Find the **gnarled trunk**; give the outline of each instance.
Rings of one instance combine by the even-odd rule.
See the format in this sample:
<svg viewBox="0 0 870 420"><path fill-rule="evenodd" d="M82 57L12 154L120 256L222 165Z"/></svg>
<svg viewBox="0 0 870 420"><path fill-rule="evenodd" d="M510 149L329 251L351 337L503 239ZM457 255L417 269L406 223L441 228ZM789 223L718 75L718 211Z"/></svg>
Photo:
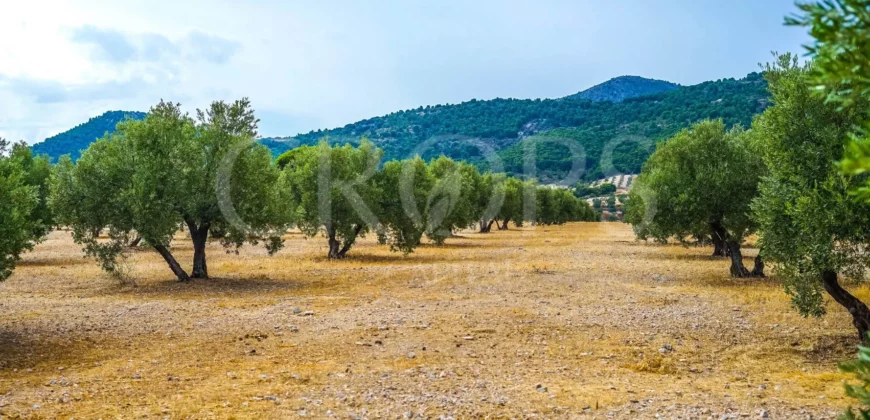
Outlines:
<svg viewBox="0 0 870 420"><path fill-rule="evenodd" d="M183 282L191 280L190 279L189 275L183 270L169 250L165 246L161 245L154 245L155 250L162 256L178 279L178 280Z"/></svg>
<svg viewBox="0 0 870 420"><path fill-rule="evenodd" d="M336 233L331 225L327 225L326 230L328 242L329 249L328 254L328 259L334 259L339 258L340 242L336 238Z"/></svg>
<svg viewBox="0 0 870 420"><path fill-rule="evenodd" d="M193 278L208 279L208 271L206 257L206 248L210 227L210 223L204 223L198 226L192 221L187 222L194 249L193 266L191 277Z"/></svg>
<svg viewBox="0 0 870 420"><path fill-rule="evenodd" d="M867 334L870 329L870 310L865 304L841 287L838 281L838 274L830 270L825 270L822 274L822 280L825 291L837 302L847 309L851 315L853 320L853 324L857 330L861 341L867 342L868 338Z"/></svg>
<svg viewBox="0 0 870 420"><path fill-rule="evenodd" d="M740 248L740 243L734 240L728 240L726 243L731 260L730 272L732 277L742 278L751 276L750 271L744 266L742 254Z"/></svg>
<svg viewBox="0 0 870 420"><path fill-rule="evenodd" d="M491 231L492 226L495 221L494 219L489 220L481 219L480 222L480 228L479 233L490 233Z"/></svg>
<svg viewBox="0 0 870 420"><path fill-rule="evenodd" d="M357 225L354 230L354 236L345 242L345 243L338 252L338 258L345 258L346 254L350 249L363 228L363 225Z"/></svg>
<svg viewBox="0 0 870 420"><path fill-rule="evenodd" d="M714 246L713 257L723 257L728 256L729 249L728 248L727 242L729 238L729 234L720 221L715 221L710 224L711 232L711 238Z"/></svg>
<svg viewBox="0 0 870 420"><path fill-rule="evenodd" d="M764 270L765 265L761 256L760 253L754 258L754 267L752 271L751 270L751 275L755 277L765 277Z"/></svg>
<svg viewBox="0 0 870 420"><path fill-rule="evenodd" d="M329 247L328 258L331 259L344 259L347 253L355 242L356 239L364 227L363 225L356 225L354 228L354 235L342 245L336 237L336 232L332 226L326 226Z"/></svg>
<svg viewBox="0 0 870 420"><path fill-rule="evenodd" d="M505 219L499 227L499 230L508 230L508 227L509 219Z"/></svg>

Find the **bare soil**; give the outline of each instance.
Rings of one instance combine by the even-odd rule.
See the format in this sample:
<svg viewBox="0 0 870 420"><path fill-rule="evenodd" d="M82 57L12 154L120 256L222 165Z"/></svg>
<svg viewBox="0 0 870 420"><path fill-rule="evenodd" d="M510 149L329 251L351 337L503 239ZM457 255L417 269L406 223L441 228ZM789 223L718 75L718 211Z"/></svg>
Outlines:
<svg viewBox="0 0 870 420"><path fill-rule="evenodd" d="M629 226L616 223L578 223L557 227L529 227L485 234L466 232L441 247L426 245L407 256L392 253L369 237L356 244L345 261L326 261L326 239L288 235L285 249L270 258L262 248L245 247L239 255L225 253L218 243L209 244L209 272L216 278L179 284L156 252L136 250L128 262L137 286L121 285L84 256L65 231L57 231L24 258L13 276L0 287L0 418L631 418L834 418L847 404L837 363L854 357L857 337L844 310L829 301L827 317L804 320L793 308L776 278L737 280L728 277L728 261L708 257L712 249L635 242ZM188 267L192 256L191 242L180 235L173 249ZM867 289L857 289L862 299L870 296ZM756 251L745 251L748 265Z"/></svg>

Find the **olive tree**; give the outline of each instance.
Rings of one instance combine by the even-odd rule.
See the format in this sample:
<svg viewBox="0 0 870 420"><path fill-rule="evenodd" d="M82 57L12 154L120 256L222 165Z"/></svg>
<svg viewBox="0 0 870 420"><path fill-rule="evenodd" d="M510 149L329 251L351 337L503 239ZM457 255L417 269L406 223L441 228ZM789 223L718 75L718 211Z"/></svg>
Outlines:
<svg viewBox="0 0 870 420"><path fill-rule="evenodd" d="M821 316L825 311L823 296L825 292L849 311L860 337L865 339L870 328L870 312L866 305L840 285L840 276L860 282L870 264L868 245L870 241L870 204L849 194L867 178L841 173L835 163L842 158L847 138L858 120L867 113L866 99L858 98L850 109L839 111L837 105L814 93L812 78L813 64L799 65L795 56L783 55L767 67L765 72L774 105L754 121L753 128L769 171L760 184L760 194L753 204L753 210L759 224L760 242L768 259L776 264L778 276L782 278L793 303L803 315Z"/></svg>
<svg viewBox="0 0 870 420"><path fill-rule="evenodd" d="M495 173L487 172L481 176L477 206L477 218L479 221L479 233L490 233L492 228L493 224L497 223L499 210L503 204L506 192L505 183L508 177L503 173Z"/></svg>
<svg viewBox="0 0 870 420"><path fill-rule="evenodd" d="M219 236L224 246L238 248L246 242L255 244L263 240L271 254L282 246L280 236L286 229L288 221L280 206L276 185L280 172L272 164L269 149L253 143L258 122L247 98L230 103L214 102L206 111L197 111L196 120L180 110L180 105L160 101L142 121L128 120L118 124L116 132L92 144L74 165L69 158L61 159L53 175L51 202L59 222L70 227L75 241L82 244L87 254L96 257L107 271L117 271L117 257L123 257L126 247L133 237L140 237L161 255L179 280L209 277L205 248L211 233ZM172 253L171 245L181 225L188 231L194 252L191 275L184 270ZM109 241L99 240L100 231L108 229Z"/></svg>
<svg viewBox="0 0 870 420"><path fill-rule="evenodd" d="M507 177L501 187L504 191L503 195L504 199L502 204L499 208L498 213L495 219L499 230L507 230L509 222L513 221L516 227L522 226L524 217L523 196L523 192L526 185L519 179L512 177Z"/></svg>
<svg viewBox="0 0 870 420"><path fill-rule="evenodd" d="M639 239L652 238L663 242L672 237L682 241L687 237L710 236L715 244L713 256L731 255L731 275L735 277L761 275L761 259L756 259L757 269L751 272L744 266L741 250L741 241L757 227L751 217L750 202L757 195L759 179L764 172L764 166L753 148L751 134L737 126L727 132L722 120L708 121L698 123L660 144L644 166L629 197L625 220L632 224Z"/></svg>
<svg viewBox="0 0 870 420"><path fill-rule="evenodd" d="M30 148L23 142L13 144L9 152L8 161L10 168L16 168L24 173L23 183L35 189L38 199L37 205L29 212L28 217L31 221L32 235L35 241L39 242L47 235L54 226L54 219L48 204L48 198L50 190L49 183L52 169L48 156L35 156Z"/></svg>
<svg viewBox="0 0 870 420"><path fill-rule="evenodd" d="M437 181L423 159L416 157L400 161L395 160L385 163L374 179L381 193L378 234L379 242L389 245L392 251L399 251L405 254L412 252L420 243L423 235L431 224L427 219L430 212L426 211L427 206L430 202L431 192Z"/></svg>
<svg viewBox="0 0 870 420"><path fill-rule="evenodd" d="M32 175L16 156L15 147L10 157L9 143L0 137L0 281L6 280L11 274L22 253L33 248L34 244L44 235L47 226L33 217L40 205L40 186L31 184Z"/></svg>
<svg viewBox="0 0 870 420"><path fill-rule="evenodd" d="M313 237L322 233L327 238L328 248L327 257L331 259L343 259L357 239L377 227L380 202L382 194L374 179L383 152L365 138L357 148L347 143L343 146L330 146L325 139L315 146L303 146L287 152L279 158L278 163L283 169L281 188L289 193L288 204L296 224L306 236Z"/></svg>
<svg viewBox="0 0 870 420"><path fill-rule="evenodd" d="M427 207L429 225L427 229L427 236L434 242L439 245L455 231L467 228L479 220L486 208L489 197L484 184L485 180L475 166L462 162L457 162L445 156L441 156L429 162L429 170L436 181L430 192Z"/></svg>
<svg viewBox="0 0 870 420"><path fill-rule="evenodd" d="M828 100L846 110L857 105L859 109L865 106L865 99L870 93L870 51L867 47L870 43L870 13L865 0L837 0L831 1L798 4L803 14L787 17L787 24L808 26L815 42L806 48L815 59L811 78L817 92L825 94ZM855 115L857 122L840 166L841 171L851 176L865 177L870 168L870 115L859 113ZM860 404L856 412L850 407L841 418L848 419L870 419L870 348L859 346L859 358L853 362L841 365L841 369L854 374L861 384L855 385L846 384L846 393ZM855 188L853 192L865 200L870 199L870 186L866 181Z"/></svg>
<svg viewBox="0 0 870 420"><path fill-rule="evenodd" d="M560 225L568 222L579 221L590 221L594 219L595 215L590 206L585 201L577 199L572 190L559 188L552 188L544 186L538 186L536 190L536 211L534 223L542 225Z"/></svg>

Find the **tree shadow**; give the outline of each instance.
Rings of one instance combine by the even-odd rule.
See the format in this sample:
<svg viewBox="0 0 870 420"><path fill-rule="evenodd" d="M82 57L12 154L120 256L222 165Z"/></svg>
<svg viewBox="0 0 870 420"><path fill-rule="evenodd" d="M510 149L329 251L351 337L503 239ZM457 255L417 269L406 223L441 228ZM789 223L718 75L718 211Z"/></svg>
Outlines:
<svg viewBox="0 0 870 420"><path fill-rule="evenodd" d="M93 264L94 260L81 256L74 257L64 256L58 256L49 254L45 256L27 256L16 263L16 266L21 267L52 267L56 266L62 268L66 268L70 266Z"/></svg>
<svg viewBox="0 0 870 420"><path fill-rule="evenodd" d="M0 329L0 378L8 374L13 374L14 370L32 369L38 374L59 376L58 366L87 363L91 357L87 356L95 353L93 340L87 337L77 336L73 337L51 331L35 331L31 328L23 327L18 328L14 325L2 325ZM42 336L51 336L51 339L38 338ZM51 366L41 366L49 362Z"/></svg>
<svg viewBox="0 0 870 420"><path fill-rule="evenodd" d="M441 245L433 244L435 243L428 243L420 244L417 248L428 249L457 249L480 248L491 248L495 246L485 242L474 243L462 242L452 242L448 241ZM468 238L461 238L466 240L470 238Z"/></svg>
<svg viewBox="0 0 870 420"><path fill-rule="evenodd" d="M726 264L730 264L730 257L714 257L710 255L692 254L671 254L653 253L655 254L644 255L639 258L653 260L661 260L670 261L674 260L691 261L709 261L722 262ZM744 256L744 260L751 257Z"/></svg>
<svg viewBox="0 0 870 420"><path fill-rule="evenodd" d="M380 254L354 253L351 251L345 258L337 260L331 260L324 256L319 256L313 257L313 261L326 264L324 267L331 267L327 264L333 264L332 269L339 269L356 270L367 267L351 266L342 267L342 263L377 264L388 264L402 266L414 266L422 264L431 264L460 262L472 262L476 259L463 258L463 256L443 255L438 254L432 255L417 253L410 253L406 255L399 252L387 254ZM437 249L442 248L434 245L428 249Z"/></svg>
<svg viewBox="0 0 870 420"><path fill-rule="evenodd" d="M805 350L797 349L794 350L805 358L809 362L813 364L836 363L848 360L854 359L858 350L857 347L860 343L858 339L858 334L853 330L848 331L836 332L828 333L815 337L815 341L810 348Z"/></svg>
<svg viewBox="0 0 870 420"><path fill-rule="evenodd" d="M186 282L181 282L175 279L141 282L134 286L122 285L102 289L97 295L110 296L128 296L145 297L188 298L192 295L203 298L226 297L235 297L249 295L271 294L275 295L293 292L312 287L313 282L306 282L295 280L259 278L239 278L211 277L207 279L192 279Z"/></svg>

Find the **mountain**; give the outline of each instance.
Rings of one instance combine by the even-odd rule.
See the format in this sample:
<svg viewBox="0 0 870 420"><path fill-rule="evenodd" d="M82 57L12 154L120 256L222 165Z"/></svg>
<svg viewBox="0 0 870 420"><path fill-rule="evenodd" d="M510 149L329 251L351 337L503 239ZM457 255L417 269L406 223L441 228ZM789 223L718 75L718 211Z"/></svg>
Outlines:
<svg viewBox="0 0 870 420"><path fill-rule="evenodd" d="M756 72L741 79L722 79L689 86L628 76L617 78L582 92L557 99L512 99L472 100L461 103L420 107L371 118L329 130L317 130L291 137L259 139L277 156L295 146L315 144L325 138L331 143L357 143L365 136L385 151L385 159L401 159L418 154L427 159L441 154L471 162L482 167L524 176L525 151L535 144L536 173L532 175L544 182L559 181L578 163L583 165L582 179L593 180L615 173L638 173L656 143L703 119L722 119L728 127L737 124L748 127L753 117L770 104L766 81ZM65 153L75 154L104 133L113 131L115 124L126 116L143 119L144 113L112 111L73 129L33 146L35 152L49 154L53 159ZM585 160L574 159L582 150Z"/></svg>
<svg viewBox="0 0 870 420"><path fill-rule="evenodd" d="M594 101L602 101L621 102L627 99L642 96L650 95L679 89L680 85L665 81L645 78L637 76L620 76L607 81L575 94L566 98L575 98L586 99Z"/></svg>
<svg viewBox="0 0 870 420"><path fill-rule="evenodd" d="M109 111L101 115L90 119L85 123L79 125L67 131L51 137L40 143L34 144L31 148L36 155L49 155L54 162L63 154L70 154L73 160L77 160L82 150L86 149L92 142L108 133L114 132L116 125L127 118L139 120L145 118L146 114L142 112L128 111Z"/></svg>
<svg viewBox="0 0 870 420"><path fill-rule="evenodd" d="M544 181L558 180L570 171L574 162L573 155L565 144L582 147L586 156L582 178L592 180L604 177L605 173L638 173L646 159L654 149L654 144L703 119L722 119L729 126L739 124L748 128L753 116L765 109L769 101L766 82L759 73L752 73L741 79L724 79L659 91L653 94L627 98L619 102L606 100L596 101L579 96L585 92L558 99L514 99L472 100L458 104L426 106L372 118L329 130L319 130L286 138L269 138L260 140L277 155L297 145L315 144L327 135L330 143L355 143L365 136L384 150L386 159L400 159L418 154L427 159L441 154L469 161L485 168L491 165L487 150L480 149L476 144L483 144L501 160L503 170L516 175L523 174L525 146L532 142L538 145L535 158L538 172L534 175ZM610 161L601 159L609 149Z"/></svg>

